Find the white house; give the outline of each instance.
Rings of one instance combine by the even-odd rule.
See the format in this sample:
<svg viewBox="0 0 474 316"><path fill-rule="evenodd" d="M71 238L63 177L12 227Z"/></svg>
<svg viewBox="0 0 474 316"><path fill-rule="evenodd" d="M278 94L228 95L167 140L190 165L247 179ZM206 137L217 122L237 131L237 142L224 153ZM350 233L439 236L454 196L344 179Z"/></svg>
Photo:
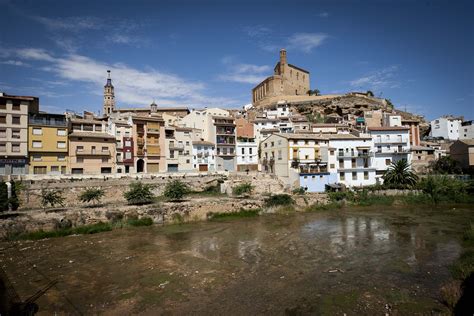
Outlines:
<svg viewBox="0 0 474 316"><path fill-rule="evenodd" d="M254 138L238 137L236 142L237 164L237 171L244 171L248 170L253 171L258 169L258 146Z"/></svg>
<svg viewBox="0 0 474 316"><path fill-rule="evenodd" d="M360 186L366 186L376 184L376 169L374 165L374 144L373 139L369 136L356 136L352 134L334 134L329 136L328 159L328 169L329 173L333 174L338 183L341 183L349 187Z"/></svg>
<svg viewBox="0 0 474 316"><path fill-rule="evenodd" d="M194 170L203 171L215 171L216 169L215 148L215 144L211 142L205 141L192 141L192 162Z"/></svg>
<svg viewBox="0 0 474 316"><path fill-rule="evenodd" d="M400 127L396 126L392 127L386 126L381 127L369 127L368 129L374 143L375 150L374 161L374 165L376 169L376 175L377 181L382 181L381 178L392 162L396 162L403 159L407 160L409 162L411 161L409 127Z"/></svg>
<svg viewBox="0 0 474 316"><path fill-rule="evenodd" d="M450 116L444 116L430 122L431 131L430 137L441 137L447 140L459 140L460 135L462 120L461 118L457 118Z"/></svg>
<svg viewBox="0 0 474 316"><path fill-rule="evenodd" d="M463 139L461 140L468 139L474 139L474 125L472 120L468 121L466 121L461 124L459 135L459 139Z"/></svg>

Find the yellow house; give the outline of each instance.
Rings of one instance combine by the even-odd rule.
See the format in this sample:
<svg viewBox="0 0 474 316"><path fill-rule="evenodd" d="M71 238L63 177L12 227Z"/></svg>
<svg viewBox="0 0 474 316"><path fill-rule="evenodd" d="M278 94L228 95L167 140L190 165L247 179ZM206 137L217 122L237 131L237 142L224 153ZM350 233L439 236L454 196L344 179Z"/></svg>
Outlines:
<svg viewBox="0 0 474 316"><path fill-rule="evenodd" d="M68 135L67 124L65 116L60 114L37 113L29 115L28 134L28 152L30 164L29 166L31 174L63 174L67 173L68 153Z"/></svg>

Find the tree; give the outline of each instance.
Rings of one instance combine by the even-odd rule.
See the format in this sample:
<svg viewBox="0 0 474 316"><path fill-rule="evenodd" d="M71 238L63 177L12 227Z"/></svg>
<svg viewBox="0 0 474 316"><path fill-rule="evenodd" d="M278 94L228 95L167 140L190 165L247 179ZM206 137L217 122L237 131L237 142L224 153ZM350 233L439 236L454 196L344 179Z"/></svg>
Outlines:
<svg viewBox="0 0 474 316"><path fill-rule="evenodd" d="M403 159L396 162L392 162L392 163L387 170L383 176L384 184L405 187L411 187L415 186L418 180L418 176L412 171L409 163L404 159Z"/></svg>
<svg viewBox="0 0 474 316"><path fill-rule="evenodd" d="M103 189L99 188L88 188L80 194L79 199L81 202L86 203L94 202L94 204L98 204L105 193Z"/></svg>
<svg viewBox="0 0 474 316"><path fill-rule="evenodd" d="M41 194L41 204L44 210L49 204L52 208L56 205L64 206L64 202L65 198L62 196L62 192L57 190L48 190L42 189Z"/></svg>
<svg viewBox="0 0 474 316"><path fill-rule="evenodd" d="M185 195L189 193L189 189L187 185L179 180L174 180L167 183L164 191L162 195L171 200L181 200Z"/></svg>
<svg viewBox="0 0 474 316"><path fill-rule="evenodd" d="M313 93L315 96L319 96L320 94L320 90L316 89L315 90L314 88Z"/></svg>
<svg viewBox="0 0 474 316"><path fill-rule="evenodd" d="M370 90L367 90L366 95L367 93L367 97L368 96L374 97L374 93Z"/></svg>
<svg viewBox="0 0 474 316"><path fill-rule="evenodd" d="M5 182L1 181L0 184L0 212L7 211L8 209L8 199L7 186Z"/></svg>
<svg viewBox="0 0 474 316"><path fill-rule="evenodd" d="M445 157L440 157L439 159L432 162L431 161L430 167L434 173L441 174L458 174L462 173L462 169L459 166L457 161L453 159L449 156L443 156Z"/></svg>
<svg viewBox="0 0 474 316"><path fill-rule="evenodd" d="M21 183L20 182L16 183L13 179L10 181L11 185L11 196L9 200L8 199L8 204L10 204L12 210L17 210L20 204L17 194L21 187Z"/></svg>
<svg viewBox="0 0 474 316"><path fill-rule="evenodd" d="M147 204L153 202L154 196L152 192L152 185L146 184L141 183L143 182L137 181L139 182L134 182L129 185L129 191L125 192L123 195L129 204L136 205L140 205Z"/></svg>

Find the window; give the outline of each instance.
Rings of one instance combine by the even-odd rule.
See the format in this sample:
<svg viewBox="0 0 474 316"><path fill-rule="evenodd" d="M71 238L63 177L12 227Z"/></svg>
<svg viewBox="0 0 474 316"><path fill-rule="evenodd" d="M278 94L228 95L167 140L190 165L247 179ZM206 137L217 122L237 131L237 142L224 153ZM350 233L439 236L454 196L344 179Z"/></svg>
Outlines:
<svg viewBox="0 0 474 316"><path fill-rule="evenodd" d="M126 140L125 142L125 146L127 147L131 147L131 141L130 140Z"/></svg>
<svg viewBox="0 0 474 316"><path fill-rule="evenodd" d="M345 160L341 159L339 161L339 168L344 168L344 161Z"/></svg>
<svg viewBox="0 0 474 316"><path fill-rule="evenodd" d="M190 160L188 159L187 158L186 163L190 163Z"/></svg>
<svg viewBox="0 0 474 316"><path fill-rule="evenodd" d="M249 154L252 155L252 148L249 148Z"/></svg>
<svg viewBox="0 0 474 316"><path fill-rule="evenodd" d="M77 152L82 152L84 149L84 147L82 146L77 146L76 149Z"/></svg>
<svg viewBox="0 0 474 316"><path fill-rule="evenodd" d="M352 172L352 180L357 180L357 172Z"/></svg>
<svg viewBox="0 0 474 316"><path fill-rule="evenodd" d="M132 159L132 157L131 152L125 152L125 159Z"/></svg>
<svg viewBox="0 0 474 316"><path fill-rule="evenodd" d="M12 144L12 152L20 152L20 144Z"/></svg>
<svg viewBox="0 0 474 316"><path fill-rule="evenodd" d="M243 156L245 153L245 148L242 148L241 153Z"/></svg>
<svg viewBox="0 0 474 316"><path fill-rule="evenodd" d="M330 164L330 168L333 169L335 168L335 164Z"/></svg>
<svg viewBox="0 0 474 316"><path fill-rule="evenodd" d="M47 167L45 166L35 166L33 170L33 173L36 174L46 174L47 172Z"/></svg>
<svg viewBox="0 0 474 316"><path fill-rule="evenodd" d="M352 168L356 168L356 159L354 158L351 159Z"/></svg>
<svg viewBox="0 0 474 316"><path fill-rule="evenodd" d="M40 155L33 155L32 157L32 161L38 162L36 161L42 161L42 156Z"/></svg>
<svg viewBox="0 0 474 316"><path fill-rule="evenodd" d="M305 145L308 145L309 143L309 141L307 140L305 140Z"/></svg>
<svg viewBox="0 0 474 316"><path fill-rule="evenodd" d="M62 141L58 141L57 144L57 148L62 149L66 148L66 142Z"/></svg>
<svg viewBox="0 0 474 316"><path fill-rule="evenodd" d="M57 136L65 136L67 135L67 131L64 129L58 129L57 132Z"/></svg>
<svg viewBox="0 0 474 316"><path fill-rule="evenodd" d="M12 124L18 125L21 124L20 117L21 116L12 116Z"/></svg>
<svg viewBox="0 0 474 316"><path fill-rule="evenodd" d="M104 146L102 148L102 152L108 152L108 147Z"/></svg>
<svg viewBox="0 0 474 316"><path fill-rule="evenodd" d="M0 143L0 152L6 152L6 144L4 143Z"/></svg>
<svg viewBox="0 0 474 316"><path fill-rule="evenodd" d="M278 160L282 160L282 150L278 150Z"/></svg>
<svg viewBox="0 0 474 316"><path fill-rule="evenodd" d="M108 158L107 157L103 157L102 159L102 163L108 163Z"/></svg>
<svg viewBox="0 0 474 316"><path fill-rule="evenodd" d="M6 129L0 129L0 138L6 138Z"/></svg>
<svg viewBox="0 0 474 316"><path fill-rule="evenodd" d="M42 148L42 142L40 141L33 141L32 143L32 147L35 148Z"/></svg>
<svg viewBox="0 0 474 316"><path fill-rule="evenodd" d="M334 155L335 151L334 153L334 150L330 150L330 155Z"/></svg>
<svg viewBox="0 0 474 316"><path fill-rule="evenodd" d="M51 166L51 172L59 172L59 166Z"/></svg>
<svg viewBox="0 0 474 316"><path fill-rule="evenodd" d="M385 159L385 163L388 167L390 165L391 161L390 159Z"/></svg>
<svg viewBox="0 0 474 316"><path fill-rule="evenodd" d="M64 155L58 155L57 157L57 161L66 161L66 156Z"/></svg>
<svg viewBox="0 0 474 316"><path fill-rule="evenodd" d="M6 115L0 115L0 124L6 124Z"/></svg>
<svg viewBox="0 0 474 316"><path fill-rule="evenodd" d="M20 104L12 104L12 110L15 111L20 111Z"/></svg>
<svg viewBox="0 0 474 316"><path fill-rule="evenodd" d="M364 179L367 180L369 179L369 173L366 171L364 171Z"/></svg>
<svg viewBox="0 0 474 316"><path fill-rule="evenodd" d="M32 131L33 135L40 135L44 134L42 132L42 128L33 128Z"/></svg>
<svg viewBox="0 0 474 316"><path fill-rule="evenodd" d="M20 137L20 130L18 129L12 129L12 138L15 139L20 139L21 135Z"/></svg>
<svg viewBox="0 0 474 316"><path fill-rule="evenodd" d="M345 173L344 172L340 172L340 180L343 181L345 180Z"/></svg>

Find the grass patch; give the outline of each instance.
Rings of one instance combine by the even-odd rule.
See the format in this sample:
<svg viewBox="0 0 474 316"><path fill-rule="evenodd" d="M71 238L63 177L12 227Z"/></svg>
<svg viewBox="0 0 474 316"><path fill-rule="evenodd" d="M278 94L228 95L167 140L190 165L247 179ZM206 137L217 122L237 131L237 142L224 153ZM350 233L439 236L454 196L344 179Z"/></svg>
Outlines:
<svg viewBox="0 0 474 316"><path fill-rule="evenodd" d="M326 204L313 204L313 205L306 208L305 210L310 212L315 211L337 210L338 210L344 207L344 202L340 201L336 201L334 202L330 202Z"/></svg>
<svg viewBox="0 0 474 316"><path fill-rule="evenodd" d="M113 227L111 223L98 222L99 223L71 228L67 228L50 231L45 231L41 230L33 232L21 234L19 235L10 237L11 240L38 240L47 238L51 238L62 237L75 234L93 234L107 231L111 231Z"/></svg>
<svg viewBox="0 0 474 316"><path fill-rule="evenodd" d="M151 218L147 217L143 217L139 219L129 219L127 222L128 225L137 227L140 226L150 226L153 224L153 220Z"/></svg>
<svg viewBox="0 0 474 316"><path fill-rule="evenodd" d="M471 223L469 229L464 232L462 244L464 250L459 258L451 267L451 271L454 277L458 279L463 280L469 277L474 271L474 224Z"/></svg>
<svg viewBox="0 0 474 316"><path fill-rule="evenodd" d="M233 219L255 217L259 215L260 209L240 209L239 211L233 212L223 213L217 212L215 213L211 212L207 214L207 216L208 220L215 221Z"/></svg>

